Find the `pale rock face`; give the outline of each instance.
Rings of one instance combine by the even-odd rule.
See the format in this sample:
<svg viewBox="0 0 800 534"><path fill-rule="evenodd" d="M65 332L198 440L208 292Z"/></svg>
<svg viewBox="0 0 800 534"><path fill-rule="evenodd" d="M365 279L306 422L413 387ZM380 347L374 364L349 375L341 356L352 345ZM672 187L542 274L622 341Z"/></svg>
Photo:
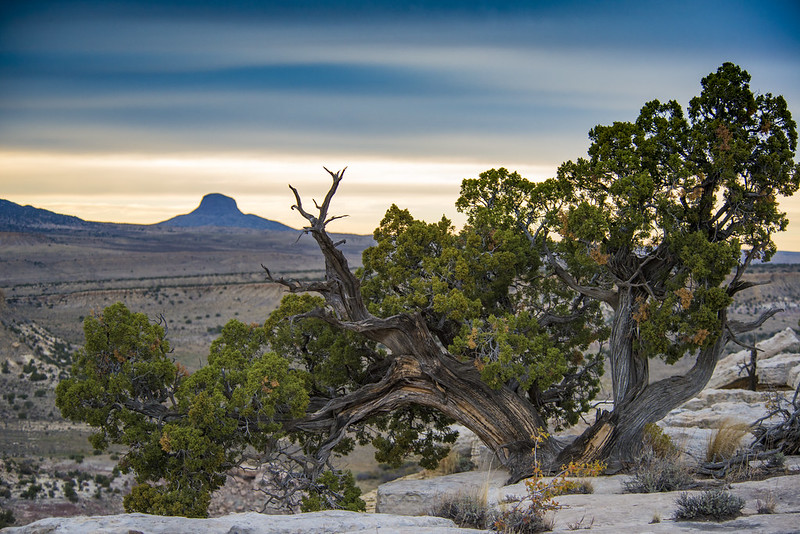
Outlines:
<svg viewBox="0 0 800 534"><path fill-rule="evenodd" d="M419 517L393 516L382 514L370 514L342 511L326 511L313 513L279 516L264 515L253 512L208 519L196 519L156 516L136 513L108 516L57 518L48 518L21 527L5 529L3 533L16 534L85 534L91 532L101 532L105 534L129 534L134 531L149 534L228 534L232 533L245 534L314 534L373 533L377 531L399 533L406 532L410 533L439 532L453 534L472 531L455 528L455 524L447 519L427 516Z"/></svg>
<svg viewBox="0 0 800 534"><path fill-rule="evenodd" d="M797 386L800 373L800 354L796 353L785 353L776 355L765 361L759 361L757 367L757 373L760 384L779 385L784 385L789 387L794 390Z"/></svg>
<svg viewBox="0 0 800 534"><path fill-rule="evenodd" d="M755 392L743 389L725 388L745 376L740 372L741 364L750 361L750 352L745 350L730 355L719 361L708 386L695 397L669 413L659 424L678 446L696 460L704 460L707 444L724 421L752 424L767 414L770 394L764 391ZM759 384L781 388L789 387L795 389L800 381L800 356L797 352L800 341L792 329L788 328L757 345L759 349L757 365ZM746 447L754 437L748 434L743 437L741 444ZM766 422L778 422L777 418Z"/></svg>
<svg viewBox="0 0 800 534"><path fill-rule="evenodd" d="M486 470L498 465L499 463L494 453L469 429L462 425L452 425L452 429L458 431L459 435L452 447L458 454L471 460L477 470Z"/></svg>
<svg viewBox="0 0 800 534"><path fill-rule="evenodd" d="M800 365L800 354L785 354L789 353L796 353L800 345L800 341L793 329L789 328L756 345L759 350L758 355L757 372L760 384L780 386L792 386L789 382L789 373ZM744 350L729 355L718 362L713 375L708 384L707 388L721 388L729 385L746 376L742 370L741 365L750 361L750 350ZM780 370L771 365L771 360L777 357L783 362L780 366Z"/></svg>

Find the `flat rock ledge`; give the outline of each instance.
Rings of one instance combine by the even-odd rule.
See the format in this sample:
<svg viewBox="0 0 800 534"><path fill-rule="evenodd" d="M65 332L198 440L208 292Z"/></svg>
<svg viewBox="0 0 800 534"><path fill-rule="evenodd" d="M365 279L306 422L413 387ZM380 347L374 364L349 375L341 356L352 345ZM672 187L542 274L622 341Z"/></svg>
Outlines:
<svg viewBox="0 0 800 534"><path fill-rule="evenodd" d="M800 534L800 475L786 475L759 481L740 482L730 485L728 491L745 499L744 515L738 519L722 522L693 522L675 521L676 501L682 491L645 494L624 493L627 474L590 478L595 493L586 495L565 495L556 499L563 507L555 512L553 534L587 530L593 534L632 533L748 532L763 534ZM462 473L425 480L398 480L381 485L378 490L378 510L383 513L400 514L421 514L429 512L433 503L448 496L474 496L484 499L490 507L502 509L505 499L517 500L527 493L524 483L503 486L508 475L503 469L491 472L476 472ZM757 514L758 501L773 500L775 507L774 514ZM694 490L686 493L696 494L701 492Z"/></svg>
<svg viewBox="0 0 800 534"><path fill-rule="evenodd" d="M403 516L384 514L371 514L343 511L325 511L292 515L266 515L253 512L234 514L218 518L198 519L159 516L136 513L105 516L56 518L43 519L24 526L4 529L4 534L181 534L363 534L369 533L428 534L464 534L478 532L474 530L458 528L452 521L443 518L426 516Z"/></svg>

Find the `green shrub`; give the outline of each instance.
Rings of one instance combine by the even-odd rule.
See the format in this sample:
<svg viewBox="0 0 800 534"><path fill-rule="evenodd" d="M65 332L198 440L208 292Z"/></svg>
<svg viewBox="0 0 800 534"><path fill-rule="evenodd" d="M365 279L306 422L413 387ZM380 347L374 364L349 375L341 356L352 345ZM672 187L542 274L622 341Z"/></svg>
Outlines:
<svg viewBox="0 0 800 534"><path fill-rule="evenodd" d="M644 428L643 439L645 450L645 454L652 453L652 456L663 459L670 458L675 458L678 454L679 450L670 437L655 423L647 423Z"/></svg>
<svg viewBox="0 0 800 534"><path fill-rule="evenodd" d="M0 529L1 529L14 524L16 521L12 511L8 510L0 510Z"/></svg>
<svg viewBox="0 0 800 534"><path fill-rule="evenodd" d="M361 498L361 491L356 484L351 471L325 471L319 478L315 487L310 489L307 496L302 499L301 508L302 512L310 512L331 509L340 509L354 511L365 511L367 505Z"/></svg>
<svg viewBox="0 0 800 534"><path fill-rule="evenodd" d="M42 491L42 486L38 484L31 483L27 489L20 494L21 498L26 499L35 499L38 494Z"/></svg>
<svg viewBox="0 0 800 534"><path fill-rule="evenodd" d="M64 495L69 501L74 503L78 501L79 498L75 489L75 480L69 480L63 484L63 491Z"/></svg>
<svg viewBox="0 0 800 534"><path fill-rule="evenodd" d="M746 502L742 498L720 489L706 490L698 495L691 496L683 492L676 501L678 508L675 516L675 520L707 520L722 521L737 518Z"/></svg>
<svg viewBox="0 0 800 534"><path fill-rule="evenodd" d="M548 518L542 515L533 514L526 510L512 509L499 514L492 525L492 530L500 532L504 534L534 534L553 530L554 523L552 518Z"/></svg>

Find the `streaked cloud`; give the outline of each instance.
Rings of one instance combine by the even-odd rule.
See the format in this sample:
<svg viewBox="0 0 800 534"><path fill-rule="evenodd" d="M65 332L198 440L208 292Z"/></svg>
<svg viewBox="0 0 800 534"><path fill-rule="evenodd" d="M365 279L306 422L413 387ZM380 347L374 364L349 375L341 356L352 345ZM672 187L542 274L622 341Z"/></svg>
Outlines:
<svg viewBox="0 0 800 534"><path fill-rule="evenodd" d="M328 186L320 167L351 165L341 198L351 219L339 223L349 231L370 232L391 201L406 205L415 213L433 219L452 206L461 179L491 167L504 166L541 176L553 175L558 164L586 153L588 131L593 125L633 119L645 101L676 99L684 105L699 91L699 79L726 61L735 61L751 72L755 90L785 95L796 117L800 115L800 5L791 1L750 3L710 2L519 2L461 1L419 2L298 0L291 2L168 0L158 3L116 0L75 2L30 0L14 4L0 13L0 197L53 209L57 202L85 218L123 217L128 222L151 222L194 207L202 194L213 191L229 194L258 214L294 224L272 212L285 209L286 202L271 204L289 181L315 188ZM346 194L359 199L349 206Z"/></svg>

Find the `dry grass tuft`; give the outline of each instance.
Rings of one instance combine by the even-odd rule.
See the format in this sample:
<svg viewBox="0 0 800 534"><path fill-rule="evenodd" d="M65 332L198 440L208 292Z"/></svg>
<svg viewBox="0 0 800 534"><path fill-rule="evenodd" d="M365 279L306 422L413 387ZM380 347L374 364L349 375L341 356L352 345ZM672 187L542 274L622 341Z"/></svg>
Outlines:
<svg viewBox="0 0 800 534"><path fill-rule="evenodd" d="M734 456L742 439L748 432L750 427L746 424L731 418L726 418L721 421L717 430L709 439L706 452L706 462L716 462L729 459Z"/></svg>
<svg viewBox="0 0 800 534"><path fill-rule="evenodd" d="M775 513L776 505L777 505L774 493L768 490L764 496L764 500L757 499L757 506L756 506L758 514L771 514Z"/></svg>

